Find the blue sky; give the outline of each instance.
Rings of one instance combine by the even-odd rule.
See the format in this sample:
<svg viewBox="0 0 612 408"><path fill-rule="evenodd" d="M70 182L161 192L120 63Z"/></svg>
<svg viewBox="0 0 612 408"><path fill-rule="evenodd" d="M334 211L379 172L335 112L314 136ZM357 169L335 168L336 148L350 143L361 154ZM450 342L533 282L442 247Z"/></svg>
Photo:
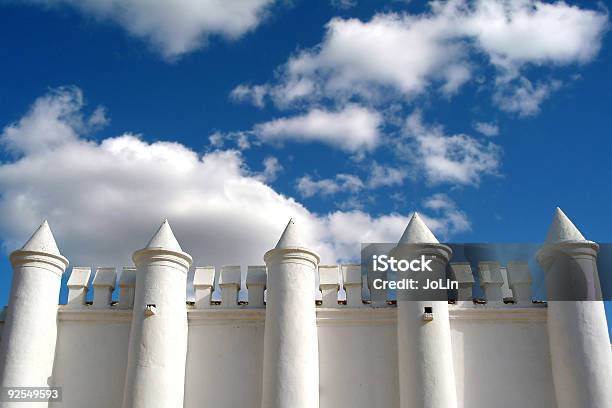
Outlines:
<svg viewBox="0 0 612 408"><path fill-rule="evenodd" d="M258 264L291 215L302 221L307 235L326 262L357 258L360 241L393 241L399 238L411 211L420 211L439 238L456 242L542 242L555 207L560 206L589 240L610 242L610 145L611 53L606 4L591 2L461 2L297 1L246 0L230 10L183 0L172 9L144 10L133 0L120 9L108 0L53 0L48 7L35 0L0 2L0 141L0 231L5 255L22 243L44 218L48 218L62 251L75 265L128 265L130 253L144 244L164 216L169 218L183 247L201 264ZM10 284L7 256L1 258L0 303L5 304Z"/></svg>

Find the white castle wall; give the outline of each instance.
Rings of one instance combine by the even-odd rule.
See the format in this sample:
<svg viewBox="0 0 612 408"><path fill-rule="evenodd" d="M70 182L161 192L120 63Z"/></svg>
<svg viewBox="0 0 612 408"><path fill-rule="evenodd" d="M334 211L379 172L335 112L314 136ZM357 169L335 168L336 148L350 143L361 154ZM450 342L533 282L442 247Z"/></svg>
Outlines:
<svg viewBox="0 0 612 408"><path fill-rule="evenodd" d="M546 325L546 306L539 304L505 304L491 300L486 304L463 302L449 306L454 366L459 407L509 407L524 406L555 407ZM397 407L399 398L397 342L397 308L393 305L365 305L354 307L338 304L337 300L333 307L317 307L321 407ZM247 305L239 305L236 296L234 303L199 309L187 304L189 325L184 407L201 407L203 401L215 407L260 407L262 382L265 306L257 308ZM59 306L58 336L53 377L55 385L63 386L63 402L51 406L71 408L109 408L121 406L125 377L132 310L108 304L103 307L79 303Z"/></svg>
<svg viewBox="0 0 612 408"><path fill-rule="evenodd" d="M281 370L276 375L300 383L313 364L295 365L292 350L276 355L273 348L264 349L269 333L265 330L267 313L274 298L266 297L264 289L274 274L266 275L270 266L228 267L196 267L192 282L186 284L195 288L194 301L186 301L186 290L173 293L173 308L177 307L176 299L182 299L187 317L187 345L182 402L171 399L163 405L153 398L143 406L257 408L294 407L294 401L327 407L370 407L393 408L403 406L401 387L410 387L411 392L424 392L401 379L399 362L413 344L398 341L398 319L415 319L409 310L401 312L393 300L369 302L369 283L358 265L319 265L315 264L311 295L306 293L303 309L312 307L318 350L318 397L313 403L311 395L289 394L277 387L268 388L270 403L263 403L266 386L263 379L273 377L264 366L266 351L269 359L268 370ZM443 317L448 319L450 331L441 331L442 335L450 336L450 360L439 366L452 367L452 373L433 370L433 377L423 382L428 393L436 392L436 378L452 375L452 383L445 403L426 398L425 408L448 408L448 403L461 408L561 407L560 398L568 393L566 386L578 389L570 396L583 408L610 408L612 403L605 385L612 374L612 355L607 338L607 326L595 308L586 325L566 319L565 315L554 315L558 326L560 321L573 339L587 339L594 345L588 350L567 350L551 339L550 308L543 302L532 302L529 269L525 262L517 261L504 265L494 262L481 262L474 272L468 263L454 263L449 263L459 284L459 300L448 304L440 302L435 307L448 307L448 314L434 312L433 322L412 321L410 330L419 330ZM57 334L52 373L46 384L63 387L63 402L34 405L70 408L114 408L142 406L142 398L126 403L127 391L135 389L127 375L130 363L136 375L167 374L154 355L130 355L130 344L134 345L134 315L141 326L159 322L159 314L167 311L163 303L147 306L136 298L137 274L148 277L150 262L142 268L125 267L119 274L112 268L73 267L67 283L69 301L57 308ZM168 226L164 224L143 252L158 262L182 253ZM580 370L595 379L586 386L554 372L555 356L571 356L576 359L588 352L589 358L580 360ZM271 252L273 259L286 260L304 253L313 260L317 257L292 237L289 244L281 242ZM426 236L426 246L442 249L422 223L414 217L405 234L414 243ZM19 350L3 323L11 308L0 316L0 338L4 350ZM475 272L487 301L472 301ZM167 347L171 355L182 346L153 341L164 354ZM45 256L41 248L23 248L18 254ZM573 239L562 243L575 249L592 242ZM19 374L14 365L0 367L0 377L5 380L7 368ZM165 328L148 331L151 336L166 336ZM424 347L435 346L438 339L425 337ZM295 333L286 332L275 340L280 344ZM119 302L112 302L110 295L119 286ZM430 368L427 359L418 362L426 374ZM0 402L0 408L29 406ZM147 392L151 381L141 382L141 391ZM17 345L33 340L26 336L18 339ZM285 370L300 367L297 375ZM215 277L220 284L213 294ZM158 290L155 281L150 281L151 288ZM306 343L306 356L313 349Z"/></svg>

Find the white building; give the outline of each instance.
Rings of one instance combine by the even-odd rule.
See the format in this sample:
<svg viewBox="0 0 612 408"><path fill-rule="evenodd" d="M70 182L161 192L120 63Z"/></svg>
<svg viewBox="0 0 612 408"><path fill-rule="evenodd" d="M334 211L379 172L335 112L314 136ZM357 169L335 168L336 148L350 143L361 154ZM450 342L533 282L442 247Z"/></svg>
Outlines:
<svg viewBox="0 0 612 408"><path fill-rule="evenodd" d="M73 267L68 283L68 304L57 306L61 277L69 263L60 253L46 221L23 247L9 256L14 269L10 302L0 324L0 386L62 386L62 403L0 402L0 407L139 408L209 407L230 408L335 408L342 407L463 408L509 407L612 408L612 354L602 302L566 302L532 303L529 270L524 262L482 264L477 273L487 298L486 305L471 302L473 278L469 264L453 262L449 248L440 244L418 216L413 216L401 241L420 245L425 253L437 255L441 262L449 262L459 282L459 301L452 305L446 302L400 302L376 307L362 300L369 286L358 265L320 265L318 255L302 242L297 226L290 222L275 248L264 254L265 266L250 266L246 272L247 305L237 300L242 277L240 267L195 267L195 302L187 302L186 285L193 258L182 251L166 220L145 248L133 253L134 267L125 267L118 278L114 268L98 268L91 279L91 268ZM587 240L560 210L556 211L545 248L561 249L596 276L597 244ZM216 273L221 293L221 303L211 302ZM119 302L110 302L115 285L120 285ZM509 293L515 303L505 305L501 297ZM86 291L93 290L93 303L85 302ZM346 301L338 301L341 286L346 292Z"/></svg>

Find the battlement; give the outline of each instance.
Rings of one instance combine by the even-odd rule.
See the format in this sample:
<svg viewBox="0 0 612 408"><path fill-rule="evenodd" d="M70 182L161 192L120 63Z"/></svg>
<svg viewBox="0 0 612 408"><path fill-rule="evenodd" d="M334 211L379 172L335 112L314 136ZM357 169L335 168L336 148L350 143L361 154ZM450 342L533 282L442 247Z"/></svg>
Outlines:
<svg viewBox="0 0 612 408"><path fill-rule="evenodd" d="M187 282L186 295L188 309L261 309L266 307L267 269L265 265L251 265L244 267L234 265L217 268L213 266L195 267ZM515 261L502 265L495 261L480 261L475 269L467 262L450 262L450 268L459 286L458 292L449 294L450 303L461 305L468 303L506 305L517 304L528 307L534 301L531 288L532 278L527 261ZM66 283L67 301L61 308L67 310L93 310L106 309L125 310L133 308L137 272L135 266L123 267L119 273L115 267L100 267L93 269L89 267L74 266ZM396 306L392 290L385 301L372 301L371 294L372 282L358 264L340 264L336 265L319 265L317 278L313 285L316 307L323 308L350 309L355 308L391 308Z"/></svg>

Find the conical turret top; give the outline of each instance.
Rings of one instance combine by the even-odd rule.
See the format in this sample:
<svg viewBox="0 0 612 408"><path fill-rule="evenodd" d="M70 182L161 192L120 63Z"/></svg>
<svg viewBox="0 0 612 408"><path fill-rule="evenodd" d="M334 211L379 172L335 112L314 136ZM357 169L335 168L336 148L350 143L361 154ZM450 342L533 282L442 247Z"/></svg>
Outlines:
<svg viewBox="0 0 612 408"><path fill-rule="evenodd" d="M440 243L435 236L427 226L417 212L414 212L402 236L399 241L400 244L434 243Z"/></svg>
<svg viewBox="0 0 612 408"><path fill-rule="evenodd" d="M34 233L21 249L23 251L27 251L38 252L61 256L52 232L46 219Z"/></svg>
<svg viewBox="0 0 612 408"><path fill-rule="evenodd" d="M559 207L557 207L547 234L546 243L553 243L573 241L586 241L585 237L582 234L577 228Z"/></svg>
<svg viewBox="0 0 612 408"><path fill-rule="evenodd" d="M296 247L301 248L306 248L306 245L302 239L299 229L297 228L293 219L290 219L277 244L274 249L279 249Z"/></svg>
<svg viewBox="0 0 612 408"><path fill-rule="evenodd" d="M167 219L161 224L159 229L151 239L147 245L145 249L161 249L179 252L183 252L181 247L173 233L169 223Z"/></svg>

